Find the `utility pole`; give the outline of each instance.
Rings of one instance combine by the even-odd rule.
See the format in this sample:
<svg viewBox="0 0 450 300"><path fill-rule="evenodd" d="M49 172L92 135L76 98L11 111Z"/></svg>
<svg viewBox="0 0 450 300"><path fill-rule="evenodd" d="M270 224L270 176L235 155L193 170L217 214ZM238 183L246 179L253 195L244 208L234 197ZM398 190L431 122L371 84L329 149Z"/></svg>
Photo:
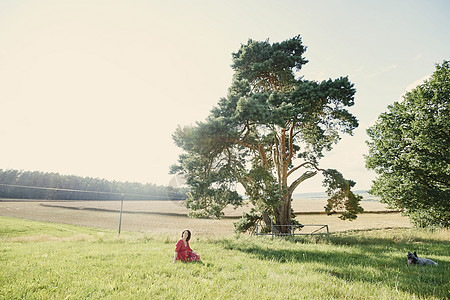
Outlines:
<svg viewBox="0 0 450 300"><path fill-rule="evenodd" d="M121 200L120 215L119 226L118 235L120 235L121 231L122 215L123 207L124 195L122 192L121 196Z"/></svg>

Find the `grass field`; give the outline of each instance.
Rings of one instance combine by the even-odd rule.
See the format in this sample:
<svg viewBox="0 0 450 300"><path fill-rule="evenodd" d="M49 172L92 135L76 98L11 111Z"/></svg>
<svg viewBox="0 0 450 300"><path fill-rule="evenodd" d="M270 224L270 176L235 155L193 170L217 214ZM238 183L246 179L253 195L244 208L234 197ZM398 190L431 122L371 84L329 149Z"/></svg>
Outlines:
<svg viewBox="0 0 450 300"><path fill-rule="evenodd" d="M244 235L219 237L194 235L190 246L201 255L202 262L193 264L172 263L174 247L178 236L161 236L148 233L123 232L119 238L116 231L95 228L35 221L0 216L0 298L9 299L184 299L448 299L450 266L449 230L431 232L409 228L359 231L335 233L327 237L275 238ZM426 267L406 266L406 252L415 250L421 256L431 258L439 263L439 267Z"/></svg>

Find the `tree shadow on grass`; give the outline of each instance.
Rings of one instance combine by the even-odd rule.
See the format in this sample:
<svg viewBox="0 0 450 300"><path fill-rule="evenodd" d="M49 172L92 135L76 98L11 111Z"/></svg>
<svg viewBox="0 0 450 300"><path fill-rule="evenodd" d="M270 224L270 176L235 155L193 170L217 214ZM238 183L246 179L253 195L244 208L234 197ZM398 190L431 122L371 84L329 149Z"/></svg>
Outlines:
<svg viewBox="0 0 450 300"><path fill-rule="evenodd" d="M305 236L280 238L287 242L296 244L300 243L309 244L324 244L356 248L360 248L365 252L379 253L380 249L390 249L399 253L403 253L406 259L407 252L419 251L422 253L430 255L447 256L450 252L450 245L448 241L449 240L428 238L398 234L387 237L372 237L369 235L364 235L365 232L378 232L386 231L386 229L370 229L366 230L351 231L350 235L345 232L336 235L324 236Z"/></svg>
<svg viewBox="0 0 450 300"><path fill-rule="evenodd" d="M353 237L331 237L318 240L318 247L314 251L301 245L310 243L309 239L299 238L290 239L282 238L279 244L274 239L265 238L261 239L257 238L253 241L249 239L228 239L216 241L226 250L242 252L261 260L273 261L281 263L310 263L315 271L348 282L364 282L376 285L383 285L394 290L399 290L420 297L435 297L439 299L444 299L448 297L448 286L450 270L450 265L444 261L438 261L439 267L420 267L407 265L406 254L412 246L407 241L397 242L387 238ZM422 251L441 256L448 256L449 250L448 243L432 241L425 239L416 239L415 242L421 243Z"/></svg>

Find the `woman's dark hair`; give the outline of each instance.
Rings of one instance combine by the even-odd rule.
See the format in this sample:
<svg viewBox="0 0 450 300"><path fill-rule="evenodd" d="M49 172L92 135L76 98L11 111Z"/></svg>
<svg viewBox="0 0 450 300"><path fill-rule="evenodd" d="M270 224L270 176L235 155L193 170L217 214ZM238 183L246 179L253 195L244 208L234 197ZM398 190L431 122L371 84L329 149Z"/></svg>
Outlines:
<svg viewBox="0 0 450 300"><path fill-rule="evenodd" d="M184 230L182 233L181 237L183 237L184 232L187 232L188 234L186 241L189 241L191 236L191 232L188 230Z"/></svg>

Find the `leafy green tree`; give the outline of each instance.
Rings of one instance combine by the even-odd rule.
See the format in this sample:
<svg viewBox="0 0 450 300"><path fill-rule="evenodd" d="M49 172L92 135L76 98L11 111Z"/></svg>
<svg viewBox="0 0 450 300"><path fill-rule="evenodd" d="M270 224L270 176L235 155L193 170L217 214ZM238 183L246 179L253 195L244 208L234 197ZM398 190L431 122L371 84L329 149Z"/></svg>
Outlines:
<svg viewBox="0 0 450 300"><path fill-rule="evenodd" d="M347 77L319 82L305 80L297 74L308 61L302 56L306 49L302 44L300 36L278 43L250 40L232 55L234 76L226 98L222 98L206 120L193 126L179 127L173 135L176 144L184 150L177 165L172 166L171 172L183 174L190 189L185 205L196 211L195 215L220 217L225 206L229 205L240 206L243 201L235 189L237 184L241 184L256 209L250 214L246 214L236 229L244 230L252 227L256 221L262 219L269 225L271 215L279 231L290 230L285 226L295 223L291 207L292 195L299 185L319 172L323 173L330 197L326 210L330 213L337 209L345 210L344 219L354 219L362 209L359 205L361 197L353 195L350 189L355 183L345 179L338 171L319 168L319 162L325 151L331 150L333 144L339 141L341 132L350 134L358 125L357 119L345 108L354 105L355 90Z"/></svg>
<svg viewBox="0 0 450 300"><path fill-rule="evenodd" d="M381 197L381 201L388 204L394 208L402 209L416 225L421 227L432 226L441 226L448 227L450 223L450 137L449 133L450 127L449 101L450 97L450 61L445 61L440 65L436 65L436 70L430 79L406 94L402 102L396 102L388 107L388 111L380 115L375 125L369 128L367 132L371 139L368 143L369 147L369 153L366 158L366 165L369 169L373 169L379 176L374 182L370 192Z"/></svg>

